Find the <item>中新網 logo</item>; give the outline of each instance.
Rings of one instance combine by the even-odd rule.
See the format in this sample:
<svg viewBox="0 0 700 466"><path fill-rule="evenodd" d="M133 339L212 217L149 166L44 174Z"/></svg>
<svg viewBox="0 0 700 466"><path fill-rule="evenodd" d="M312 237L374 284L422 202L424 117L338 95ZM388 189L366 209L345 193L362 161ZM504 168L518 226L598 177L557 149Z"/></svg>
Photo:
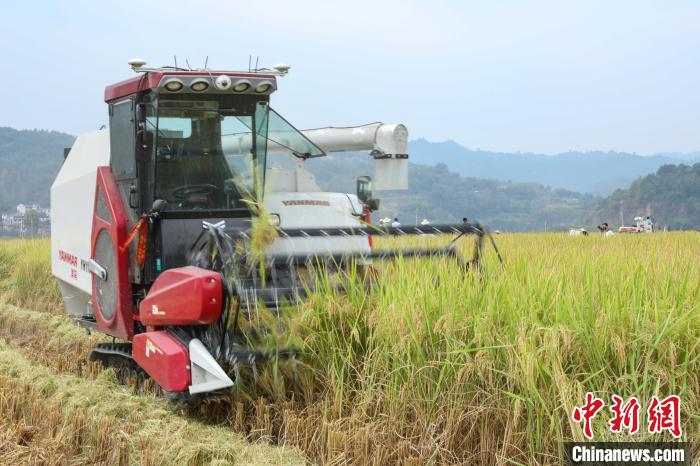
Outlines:
<svg viewBox="0 0 700 466"><path fill-rule="evenodd" d="M647 431L652 434L667 431L675 438L679 438L682 434L680 416L681 399L676 395L671 395L661 400L656 396L651 397L646 410L647 425ZM613 402L609 409L613 415L608 424L610 432L621 433L626 430L630 434L634 434L640 431L640 419L641 405L637 397L632 397L625 401L622 397L613 394L612 398ZM603 400L588 392L584 404L575 407L572 413L572 420L577 423L581 423L584 435L589 439L593 438L592 425L593 418L604 408L605 404Z"/></svg>

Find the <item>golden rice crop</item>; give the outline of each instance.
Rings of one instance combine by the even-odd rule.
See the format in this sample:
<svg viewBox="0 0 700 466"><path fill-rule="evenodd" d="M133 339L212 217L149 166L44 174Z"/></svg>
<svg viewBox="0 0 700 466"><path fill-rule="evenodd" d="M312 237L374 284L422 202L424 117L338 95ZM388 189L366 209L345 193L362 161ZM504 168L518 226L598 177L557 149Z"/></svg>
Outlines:
<svg viewBox="0 0 700 466"><path fill-rule="evenodd" d="M561 234L512 234L496 237L507 264L502 268L487 251L481 271L465 273L456 262L443 259L406 259L382 265L369 295L362 290L362 277L351 275L344 294L331 287L316 293L289 317L290 341L299 345L304 353L293 374L286 368L263 371L259 386L248 393L235 392L224 413L201 408L195 416L226 423L251 437L297 445L314 461L339 464L438 463L504 464L560 464L561 441L582 439L581 427L569 421L573 406L581 403L587 390L608 401L613 394L647 400L653 395L678 394L682 399L684 438L693 441L699 440L700 375L700 234L690 233L572 237ZM50 286L47 243L0 242L0 279L6 298L22 305L57 302L56 290L12 289L19 286L33 288L29 281L19 282L8 261L17 261L17 248L34 248L36 262L44 261L35 281ZM609 433L602 415L593 424L597 440L628 440L626 436Z"/></svg>
<svg viewBox="0 0 700 466"><path fill-rule="evenodd" d="M50 247L49 241L45 239L31 239L29 240L6 240L0 241L0 292L4 292L6 299L18 305L58 313L62 313L61 299L59 290L51 274Z"/></svg>
<svg viewBox="0 0 700 466"><path fill-rule="evenodd" d="M385 420L387 425L373 433L369 455L354 457L362 462L380 450L392 461L418 456L422 461L496 463L508 459L525 463L558 463L562 440L582 439L580 426L569 422L570 413L588 390L609 401L612 394L648 400L653 395L679 394L683 400L686 437L696 439L700 369L700 236L694 233L572 238L561 234L516 234L497 237L507 264L500 269L492 253L481 273L463 274L457 263L441 259L422 261L401 260L382 269L374 294L350 293L340 296L331 289L314 294L298 321L311 365L319 369L326 419ZM598 440L622 439L608 432L602 415L595 429Z"/></svg>

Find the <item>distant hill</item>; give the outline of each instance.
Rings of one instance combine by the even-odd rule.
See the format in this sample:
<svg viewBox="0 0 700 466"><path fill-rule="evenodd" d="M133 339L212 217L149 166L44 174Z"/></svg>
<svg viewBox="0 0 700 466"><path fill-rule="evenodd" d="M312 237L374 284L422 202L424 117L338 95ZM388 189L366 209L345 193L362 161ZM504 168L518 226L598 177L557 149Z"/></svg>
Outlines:
<svg viewBox="0 0 700 466"><path fill-rule="evenodd" d="M555 155L547 155L528 153L501 153L467 149L452 141L434 143L421 138L410 142L409 151L411 163L433 166L442 162L452 171L468 177L486 178L536 183L551 187L601 195L608 195L617 189L625 187L640 176L652 173L665 164L687 163L700 160L700 152L689 154L668 153L651 156L643 156L627 153L594 151L590 152L571 152Z"/></svg>
<svg viewBox="0 0 700 466"><path fill-rule="evenodd" d="M427 218L433 222L459 222L463 216L480 221L494 229L511 231L522 230L564 229L582 225L585 219L590 223L619 218L619 197L628 195L630 199L625 201L626 216L633 217L632 212L650 206L653 215L672 227L691 226L698 220L697 205L692 196L700 182L680 169L664 167L658 174L635 182L629 190L616 192L606 201L597 196L556 188L563 185L592 182L609 190L626 183L632 173L645 170L655 171L654 164L675 157L692 159L694 154L650 157L610 153L563 154L556 157L531 154L500 154L467 150L452 142L436 144L418 140L411 142L410 187L409 191L390 191L381 193L382 207L375 217L398 216L405 225ZM50 131L0 128L0 211L13 210L18 203L48 205L50 186L62 162L63 148L72 146L74 136ZM372 174L372 159L366 154L331 154L324 158L307 161L307 168L316 175L318 183L325 191L354 192L356 176ZM542 179L553 177L569 180L558 182L546 181L551 188L540 183L503 180ZM697 165L685 169L698 171ZM460 167L466 175L455 173ZM685 183L678 189L674 183ZM451 164L438 162L448 160Z"/></svg>
<svg viewBox="0 0 700 466"><path fill-rule="evenodd" d="M49 203L49 189L61 165L63 158L63 149L72 145L75 137L59 132L40 130L17 130L5 127L0 127L0 212L11 210L21 202L27 204L36 203L47 207Z"/></svg>
<svg viewBox="0 0 700 466"><path fill-rule="evenodd" d="M651 215L660 227L668 227L672 229L691 229L700 228L700 162L691 166L687 165L665 165L659 168L655 174L648 175L633 182L629 188L615 191L612 195L603 201L591 219L597 222L607 221L612 224L619 224L621 202L624 208L625 223L632 224L634 216L642 216Z"/></svg>
<svg viewBox="0 0 700 466"><path fill-rule="evenodd" d="M685 161L686 163L696 161L700 161L700 151L695 152L691 153L667 152L655 154L656 155Z"/></svg>
<svg viewBox="0 0 700 466"><path fill-rule="evenodd" d="M580 226L582 220L600 203L600 198L564 190L555 190L532 183L522 183L464 177L452 172L443 164L433 167L410 164L409 169L410 188L406 191L385 191L380 193L381 207L373 218L398 217L403 224L410 225L425 218L433 222L460 222L463 217L479 221L493 229L513 231L568 229L573 226ZM356 176L373 174L371 158L363 154L332 154L328 157L307 161L306 168L313 173L322 189L354 193Z"/></svg>

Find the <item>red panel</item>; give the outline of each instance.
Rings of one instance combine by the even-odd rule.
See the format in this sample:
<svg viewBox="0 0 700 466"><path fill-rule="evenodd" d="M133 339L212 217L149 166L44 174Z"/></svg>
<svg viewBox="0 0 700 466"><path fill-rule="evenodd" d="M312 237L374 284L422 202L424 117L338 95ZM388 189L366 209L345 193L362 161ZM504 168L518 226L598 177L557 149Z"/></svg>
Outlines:
<svg viewBox="0 0 700 466"><path fill-rule="evenodd" d="M113 101L135 93L150 89L156 89L164 76L216 76L225 74L234 78L252 78L275 79L275 75L269 75L258 73L224 72L179 72L175 71L169 72L155 71L142 74L138 76L110 85L105 88L104 97L105 102Z"/></svg>
<svg viewBox="0 0 700 466"><path fill-rule="evenodd" d="M180 392L186 390L191 383L189 353L187 348L182 343L169 333L165 331L155 331L137 334L133 339L132 350L132 355L137 364L165 390L171 392Z"/></svg>
<svg viewBox="0 0 700 466"><path fill-rule="evenodd" d="M367 225L371 225L371 211L369 208L369 206L365 206L365 219L364 219ZM371 251L373 248L373 239L372 235L368 235L368 243Z"/></svg>
<svg viewBox="0 0 700 466"><path fill-rule="evenodd" d="M153 73L141 74L138 76L110 85L105 88L104 99L106 103L138 92L157 87L164 73L154 72Z"/></svg>
<svg viewBox="0 0 700 466"><path fill-rule="evenodd" d="M106 319L102 314L96 294L95 280L101 280L93 275L92 301L99 330L110 335L130 341L134 333L134 315L133 300L128 275L129 262L128 250L122 251L120 247L126 241L127 233L127 223L126 218L117 187L109 167L98 167L94 206L91 245L91 257L95 259L95 246L99 233L106 229L112 239L116 261L116 276L109 276L108 279L115 280L118 292L116 306L110 319ZM99 217L96 213L98 198L100 192L104 193L104 198L111 215L111 223Z"/></svg>
<svg viewBox="0 0 700 466"><path fill-rule="evenodd" d="M145 325L159 326L172 325L191 325L215 323L219 320L222 309L222 284L220 274L216 272L192 266L166 270L161 273L151 287L147 296L139 305L139 314L141 323Z"/></svg>

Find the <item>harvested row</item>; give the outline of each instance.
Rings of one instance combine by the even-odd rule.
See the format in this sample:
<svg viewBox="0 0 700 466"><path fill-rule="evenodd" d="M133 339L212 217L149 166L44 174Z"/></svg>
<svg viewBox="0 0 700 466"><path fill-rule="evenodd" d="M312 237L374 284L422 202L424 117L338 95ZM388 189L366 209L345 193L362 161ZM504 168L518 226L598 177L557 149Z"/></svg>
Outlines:
<svg viewBox="0 0 700 466"><path fill-rule="evenodd" d="M98 378L91 379L55 373L44 367L33 364L21 353L0 341L0 456L6 464L104 464L117 465L138 464L145 465L170 464L304 464L296 450L249 443L228 429L206 425L173 413L164 400L146 396L135 396L116 384L110 371L104 371Z"/></svg>
<svg viewBox="0 0 700 466"><path fill-rule="evenodd" d="M57 373L68 373L84 377L95 378L100 371L99 365L90 363L88 359L90 351L96 344L110 340L101 334L91 335L73 324L67 317L23 309L0 301L0 338L4 339L8 345L21 350L33 363L42 365Z"/></svg>

